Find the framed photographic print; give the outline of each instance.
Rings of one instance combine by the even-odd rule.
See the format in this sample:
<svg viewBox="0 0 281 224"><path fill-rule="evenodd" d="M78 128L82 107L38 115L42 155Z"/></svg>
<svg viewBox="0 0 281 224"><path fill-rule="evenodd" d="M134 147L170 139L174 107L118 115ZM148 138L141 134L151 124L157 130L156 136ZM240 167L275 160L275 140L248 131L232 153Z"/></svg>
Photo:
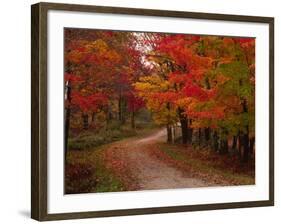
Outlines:
<svg viewBox="0 0 281 224"><path fill-rule="evenodd" d="M272 206L274 202L274 19L269 17L244 16L172 11L47 3L32 4L32 208L31 217L39 221L50 220L130 215L265 206Z"/></svg>

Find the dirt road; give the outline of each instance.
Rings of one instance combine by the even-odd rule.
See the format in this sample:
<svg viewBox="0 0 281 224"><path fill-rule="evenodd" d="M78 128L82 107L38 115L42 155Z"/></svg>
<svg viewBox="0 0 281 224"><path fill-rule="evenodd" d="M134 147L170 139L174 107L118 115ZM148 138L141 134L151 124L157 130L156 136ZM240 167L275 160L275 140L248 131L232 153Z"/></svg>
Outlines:
<svg viewBox="0 0 281 224"><path fill-rule="evenodd" d="M166 134L166 129L162 129L154 132L149 135L148 136L130 139L127 139L110 144L110 146L107 150L109 156L114 157L108 160L108 162L112 160L119 164L124 164L126 168L128 173L132 174L137 182L138 183L134 183L138 190L165 189L198 187L206 186L208 185L202 180L190 176L192 176L168 164L164 161L152 156L151 155L150 151L158 147L157 145L162 142L165 142Z"/></svg>

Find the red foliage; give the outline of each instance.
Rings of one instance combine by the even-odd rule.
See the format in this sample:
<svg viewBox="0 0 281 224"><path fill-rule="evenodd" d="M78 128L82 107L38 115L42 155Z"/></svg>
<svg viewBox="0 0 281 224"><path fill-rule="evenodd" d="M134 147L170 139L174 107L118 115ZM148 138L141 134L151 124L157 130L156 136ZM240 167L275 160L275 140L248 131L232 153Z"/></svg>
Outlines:
<svg viewBox="0 0 281 224"><path fill-rule="evenodd" d="M129 112L135 112L139 110L145 106L145 105L144 101L140 98L139 97L135 97L134 95L129 96L131 97L127 97L128 108Z"/></svg>
<svg viewBox="0 0 281 224"><path fill-rule="evenodd" d="M189 79L188 75L189 76L188 74L183 74L179 72L174 72L170 74L169 75L168 80L173 84L183 84Z"/></svg>
<svg viewBox="0 0 281 224"><path fill-rule="evenodd" d="M212 90L205 89L201 87L190 82L187 82L184 88L183 89L184 93L189 97L193 97L199 100L200 101L206 101L210 99L215 96L216 92L214 89Z"/></svg>
<svg viewBox="0 0 281 224"><path fill-rule="evenodd" d="M104 34L109 37L112 37L114 34L114 32L112 31L105 31Z"/></svg>
<svg viewBox="0 0 281 224"><path fill-rule="evenodd" d="M241 44L252 42L256 39L253 38L235 38L234 40L240 43Z"/></svg>
<svg viewBox="0 0 281 224"><path fill-rule="evenodd" d="M90 95L84 96L79 92L78 91L74 91L72 94L72 100L71 102L73 106L78 106L83 112L87 112L90 110L94 111L98 109L100 106L105 105L106 105L108 100L107 96L101 93L95 93Z"/></svg>
<svg viewBox="0 0 281 224"><path fill-rule="evenodd" d="M161 104L168 103L166 102L172 103L176 101L179 97L179 94L175 92L170 91L168 92L160 92L152 94L151 97L153 99Z"/></svg>
<svg viewBox="0 0 281 224"><path fill-rule="evenodd" d="M255 38L234 38L234 41L240 45L241 47L245 49L246 48L253 46L255 43Z"/></svg>
<svg viewBox="0 0 281 224"><path fill-rule="evenodd" d="M224 118L224 112L220 110L217 110L213 109L215 110L201 111L190 111L189 110L188 115L191 117L195 119L220 119Z"/></svg>
<svg viewBox="0 0 281 224"><path fill-rule="evenodd" d="M82 81L81 77L78 76L73 74L67 73L64 74L65 81L69 81L73 83L77 83L81 81Z"/></svg>

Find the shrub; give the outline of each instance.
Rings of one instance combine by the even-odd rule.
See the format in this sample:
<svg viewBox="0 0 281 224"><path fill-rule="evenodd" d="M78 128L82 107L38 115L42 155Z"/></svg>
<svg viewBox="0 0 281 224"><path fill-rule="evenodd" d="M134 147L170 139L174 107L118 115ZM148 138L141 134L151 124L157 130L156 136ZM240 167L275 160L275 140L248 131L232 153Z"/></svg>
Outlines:
<svg viewBox="0 0 281 224"><path fill-rule="evenodd" d="M65 193L69 194L78 193L84 193L91 192L93 188L94 188L96 184L94 172L92 167L89 165L79 163L77 164L67 164L65 170Z"/></svg>

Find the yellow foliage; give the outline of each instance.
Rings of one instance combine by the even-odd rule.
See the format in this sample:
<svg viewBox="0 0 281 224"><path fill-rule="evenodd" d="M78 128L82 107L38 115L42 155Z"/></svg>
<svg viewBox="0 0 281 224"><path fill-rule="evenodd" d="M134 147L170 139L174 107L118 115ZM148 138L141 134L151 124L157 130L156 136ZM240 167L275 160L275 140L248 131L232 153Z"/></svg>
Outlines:
<svg viewBox="0 0 281 224"><path fill-rule="evenodd" d="M146 102L146 107L153 113L153 117L154 121L158 124L174 124L178 121L177 110L177 106L174 104L170 102L164 102L163 104L163 99L159 99L155 97L152 97L157 94L166 93L167 91L171 91L169 82L162 77L156 74L152 74L152 75L141 77L139 81L134 84L139 96Z"/></svg>

